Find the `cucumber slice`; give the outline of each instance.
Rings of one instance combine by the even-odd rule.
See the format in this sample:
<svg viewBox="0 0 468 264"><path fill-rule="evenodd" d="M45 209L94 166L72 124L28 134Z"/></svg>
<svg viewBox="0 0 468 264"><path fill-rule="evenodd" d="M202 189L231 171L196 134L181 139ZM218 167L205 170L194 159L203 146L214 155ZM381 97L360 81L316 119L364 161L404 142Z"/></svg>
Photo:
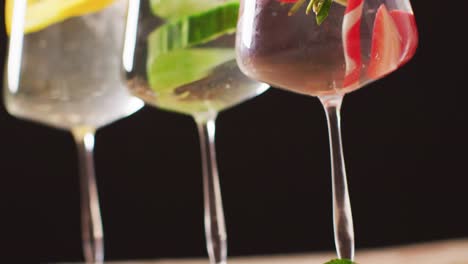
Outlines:
<svg viewBox="0 0 468 264"><path fill-rule="evenodd" d="M202 79L210 74L214 68L235 58L235 49L225 49L205 48L193 49L181 49L163 54L153 59L148 66L148 79L150 87L158 94L167 93L173 93L174 89L179 87Z"/></svg>
<svg viewBox="0 0 468 264"><path fill-rule="evenodd" d="M153 14L162 18L168 19L172 19L190 15L205 11L218 6L225 4L227 2L234 2L238 3L240 0L231 0L227 1L225 0L184 0L150 0L150 4Z"/></svg>
<svg viewBox="0 0 468 264"><path fill-rule="evenodd" d="M157 93L166 92L170 92L177 87L191 83L200 80L209 75L212 70L217 66L235 58L234 48L225 48L221 49L213 48L192 48L198 45L206 43L226 34L235 33L239 7L239 3L235 2L228 2L223 5L216 7L204 12L170 21L158 28L149 35L148 42L148 50L147 73L150 87Z"/></svg>
<svg viewBox="0 0 468 264"><path fill-rule="evenodd" d="M148 44L149 56L151 60L163 53L169 52L173 50L192 47L201 44L206 43L219 37L226 34L230 34L235 32L236 28L239 7L238 3L231 2L221 6L216 7L208 11L190 16L188 16L171 21L159 27L149 35Z"/></svg>

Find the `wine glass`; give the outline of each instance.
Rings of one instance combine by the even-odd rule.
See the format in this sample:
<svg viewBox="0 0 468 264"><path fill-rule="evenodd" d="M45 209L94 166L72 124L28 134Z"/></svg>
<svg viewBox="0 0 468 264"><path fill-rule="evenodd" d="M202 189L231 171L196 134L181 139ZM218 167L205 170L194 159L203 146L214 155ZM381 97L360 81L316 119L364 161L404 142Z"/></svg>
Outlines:
<svg viewBox="0 0 468 264"><path fill-rule="evenodd" d="M200 140L203 177L205 230L208 253L211 263L225 263L227 256L226 234L214 143L215 137L215 120L218 112L235 105L266 91L267 85L250 79L241 73L235 60L235 35L239 6L239 0L163 0L157 1L137 0L130 3L127 21L126 36L123 58L123 66L126 72L130 91L150 105L166 110L191 115L197 124Z"/></svg>
<svg viewBox="0 0 468 264"><path fill-rule="evenodd" d="M342 148L340 125L340 108L345 94L360 88L394 71L411 59L415 52L418 42L418 35L412 8L409 0L318 0L242 0L236 43L237 61L242 71L251 78L291 91L319 98L326 112L328 123L332 169L334 234L338 258L354 260L354 230Z"/></svg>
<svg viewBox="0 0 468 264"><path fill-rule="evenodd" d="M42 1L8 0L6 4L7 31L9 35L9 44L4 93L5 104L9 113L19 118L31 120L57 128L71 131L77 145L80 173L82 238L84 255L87 263L103 262L104 256L103 234L93 160L94 136L96 129L133 113L143 106L143 102L128 93L120 66L124 38L125 18L127 7L127 0L108 1Z"/></svg>

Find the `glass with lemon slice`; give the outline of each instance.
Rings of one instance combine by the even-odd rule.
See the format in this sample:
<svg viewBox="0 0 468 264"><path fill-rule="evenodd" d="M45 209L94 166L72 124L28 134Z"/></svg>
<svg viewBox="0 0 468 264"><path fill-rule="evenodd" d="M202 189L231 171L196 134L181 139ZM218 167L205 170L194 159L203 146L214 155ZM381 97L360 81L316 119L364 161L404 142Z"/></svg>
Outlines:
<svg viewBox="0 0 468 264"><path fill-rule="evenodd" d="M76 141L79 155L81 175L83 248L87 262L99 262L103 260L103 236L96 183L94 175L93 160L94 133L96 129L133 113L143 106L143 102L130 94L126 88L120 65L124 38L123 34L128 0L7 0L5 8L5 23L9 38L9 45L4 92L5 105L9 113L17 117L34 121L54 127L71 131Z"/></svg>
<svg viewBox="0 0 468 264"><path fill-rule="evenodd" d="M236 64L234 44L239 7L239 0L137 0L130 3L127 21L126 36L123 58L123 64L126 74L130 91L148 104L162 109L192 116L197 124L200 137L204 186L205 228L208 254L212 263L225 263L227 254L225 230L214 143L216 117L219 112L260 94L267 90L268 85L253 81L242 74Z"/></svg>

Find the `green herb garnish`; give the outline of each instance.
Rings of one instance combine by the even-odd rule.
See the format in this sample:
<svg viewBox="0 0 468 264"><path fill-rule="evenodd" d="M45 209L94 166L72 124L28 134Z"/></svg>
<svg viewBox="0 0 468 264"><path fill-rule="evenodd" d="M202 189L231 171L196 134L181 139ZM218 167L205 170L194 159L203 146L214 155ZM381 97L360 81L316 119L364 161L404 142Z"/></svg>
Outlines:
<svg viewBox="0 0 468 264"><path fill-rule="evenodd" d="M333 1L334 1L344 6L348 5L347 4L347 0L310 0L306 10L306 14L310 14L311 10L312 11L316 14L316 21L318 25L321 25L325 20L328 16ZM300 8L307 0L297 0L291 8L288 14L290 16L296 13ZM280 0L280 1L284 3L284 2Z"/></svg>
<svg viewBox="0 0 468 264"><path fill-rule="evenodd" d="M309 14L311 9L316 13L316 20L318 25L322 24L325 19L327 18L332 4L332 0L312 0L309 4L307 8L306 13Z"/></svg>
<svg viewBox="0 0 468 264"><path fill-rule="evenodd" d="M358 264L350 260L346 259L336 259L332 260L324 264Z"/></svg>

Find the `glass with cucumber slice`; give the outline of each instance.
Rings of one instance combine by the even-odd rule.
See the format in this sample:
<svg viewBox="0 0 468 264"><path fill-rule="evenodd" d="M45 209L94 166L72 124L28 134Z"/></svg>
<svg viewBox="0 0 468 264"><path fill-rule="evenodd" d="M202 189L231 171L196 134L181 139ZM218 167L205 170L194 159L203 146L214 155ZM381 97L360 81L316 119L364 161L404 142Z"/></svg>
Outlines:
<svg viewBox="0 0 468 264"><path fill-rule="evenodd" d="M169 111L191 115L197 124L200 138L204 187L205 229L208 254L212 263L225 263L227 256L226 235L214 144L215 120L219 112L260 94L267 90L268 85L253 81L242 74L237 65L235 58L235 34L239 9L239 0L143 0L130 2L126 33L126 44L124 48L123 61L128 87L133 94L142 99L148 104Z"/></svg>
<svg viewBox="0 0 468 264"><path fill-rule="evenodd" d="M144 99L147 103L166 110L192 115L205 115L209 113L215 113L246 100L266 90L266 85L247 79L235 66L234 33L236 28L239 5L238 1L222 1L218 0L198 1L201 5L195 5L191 0L152 1L147 0L140 2L138 20L135 27L138 31L137 36L126 34L129 39L133 38L134 46L126 48L126 53L134 55L125 57L126 62L131 68L126 67L129 86L132 93ZM191 14L186 15L191 6L194 6Z"/></svg>

